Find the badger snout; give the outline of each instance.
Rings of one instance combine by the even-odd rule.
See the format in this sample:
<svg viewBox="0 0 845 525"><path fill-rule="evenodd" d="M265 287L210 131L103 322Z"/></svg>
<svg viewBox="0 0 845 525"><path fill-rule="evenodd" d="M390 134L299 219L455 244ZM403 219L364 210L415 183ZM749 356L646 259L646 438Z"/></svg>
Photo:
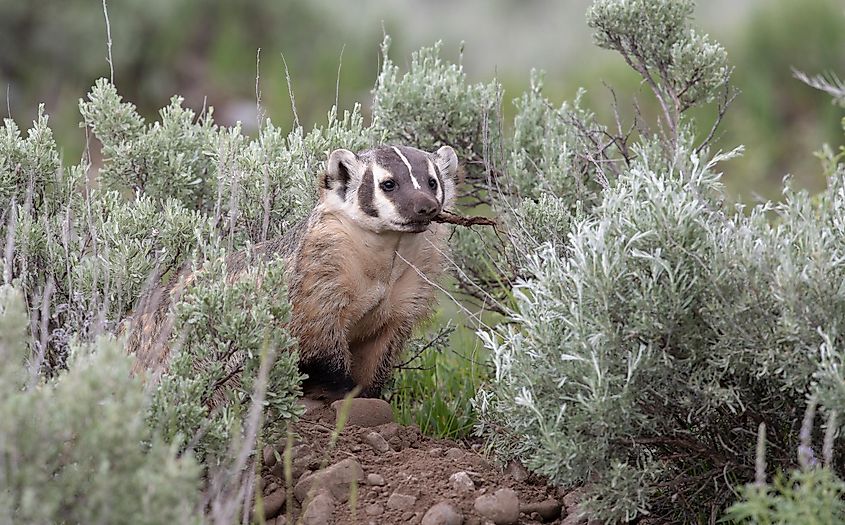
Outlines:
<svg viewBox="0 0 845 525"><path fill-rule="evenodd" d="M440 207L438 201L433 197L429 195L420 195L414 197L412 208L415 216L414 216L413 220L423 222L430 222L440 211Z"/></svg>

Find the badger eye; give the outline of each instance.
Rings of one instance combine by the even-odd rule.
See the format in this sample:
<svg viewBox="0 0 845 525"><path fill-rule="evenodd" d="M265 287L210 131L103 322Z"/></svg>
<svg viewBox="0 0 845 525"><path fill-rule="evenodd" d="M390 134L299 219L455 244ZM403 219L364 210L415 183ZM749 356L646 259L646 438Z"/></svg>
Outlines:
<svg viewBox="0 0 845 525"><path fill-rule="evenodd" d="M428 184L431 189L436 189L437 187L437 181L435 178L431 177L428 181Z"/></svg>
<svg viewBox="0 0 845 525"><path fill-rule="evenodd" d="M394 180L390 179L389 179L380 183L380 187L385 191L389 192L394 190L396 188L396 184Z"/></svg>

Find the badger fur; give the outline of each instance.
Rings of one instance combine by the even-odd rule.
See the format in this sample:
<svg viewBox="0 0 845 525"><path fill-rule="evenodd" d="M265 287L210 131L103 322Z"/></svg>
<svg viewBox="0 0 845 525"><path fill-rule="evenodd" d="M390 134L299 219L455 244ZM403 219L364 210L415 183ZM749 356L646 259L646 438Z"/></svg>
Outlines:
<svg viewBox="0 0 845 525"><path fill-rule="evenodd" d="M390 377L394 363L415 326L431 314L435 299L435 282L442 272L446 226L431 221L453 202L459 162L453 149L445 146L432 153L405 146L386 146L355 153L341 148L328 156L327 169L319 178L320 198L309 215L284 235L257 245L251 253L270 257L283 257L287 263L287 278L292 315L288 328L299 341L300 370L308 375L304 388L307 396L337 398L357 386L363 396L378 396ZM170 334L169 306L192 276L186 271L156 292L157 307L140 309L130 324L128 348L137 355L137 368L159 372L168 365L169 350L166 344ZM245 253L231 255L228 266L234 280L247 262Z"/></svg>

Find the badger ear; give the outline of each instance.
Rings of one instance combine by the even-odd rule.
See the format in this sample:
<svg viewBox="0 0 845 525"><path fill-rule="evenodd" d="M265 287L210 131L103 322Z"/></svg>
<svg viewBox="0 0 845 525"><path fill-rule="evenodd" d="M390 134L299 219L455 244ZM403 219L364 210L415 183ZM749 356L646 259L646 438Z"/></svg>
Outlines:
<svg viewBox="0 0 845 525"><path fill-rule="evenodd" d="M443 146L432 154L433 160L438 169L443 187L443 207L447 208L451 207L454 201L456 184L460 181L460 175L457 156L453 148L449 146Z"/></svg>
<svg viewBox="0 0 845 525"><path fill-rule="evenodd" d="M435 163L441 175L445 179L450 179L455 180L456 178L458 166L458 161L457 156L453 148L449 146L443 146L434 153Z"/></svg>
<svg viewBox="0 0 845 525"><path fill-rule="evenodd" d="M321 180L321 189L335 192L339 195L341 199L345 199L346 193L348 188L352 182L360 177L362 163L358 157L351 151L344 149L336 149L329 154L326 171Z"/></svg>

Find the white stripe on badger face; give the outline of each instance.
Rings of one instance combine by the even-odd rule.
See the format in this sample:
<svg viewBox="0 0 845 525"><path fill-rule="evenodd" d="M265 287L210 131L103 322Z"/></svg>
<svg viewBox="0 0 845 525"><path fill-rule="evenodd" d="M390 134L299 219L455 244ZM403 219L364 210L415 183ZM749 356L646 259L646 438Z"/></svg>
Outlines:
<svg viewBox="0 0 845 525"><path fill-rule="evenodd" d="M400 220L395 206L390 199L387 198L380 187L380 185L384 180L393 178L392 174L380 166L374 164L371 168L373 176L373 185L374 189L373 200L373 206L377 209L380 219L385 219L389 221L394 220Z"/></svg>
<svg viewBox="0 0 845 525"><path fill-rule="evenodd" d="M444 203L444 191L442 181L439 180L439 176L438 178L436 172L433 162L429 159L427 159L428 172L430 177L438 181L437 193L436 196L438 203L442 206Z"/></svg>
<svg viewBox="0 0 845 525"><path fill-rule="evenodd" d="M415 189L420 190L421 187L414 175L410 164L408 160L400 151L397 147L393 146L392 148L406 166L409 172L410 177L413 185Z"/></svg>

